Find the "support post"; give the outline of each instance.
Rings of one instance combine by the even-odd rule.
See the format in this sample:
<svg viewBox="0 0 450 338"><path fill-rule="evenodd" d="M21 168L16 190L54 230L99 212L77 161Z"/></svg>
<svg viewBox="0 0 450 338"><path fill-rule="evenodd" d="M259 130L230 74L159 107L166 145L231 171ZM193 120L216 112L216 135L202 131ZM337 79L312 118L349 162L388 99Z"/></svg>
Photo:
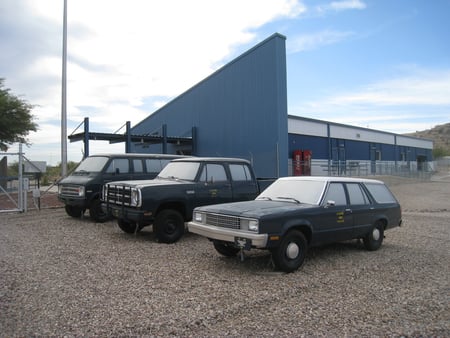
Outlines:
<svg viewBox="0 0 450 338"><path fill-rule="evenodd" d="M127 121L126 124L126 134L125 149L125 153L130 153L131 149L131 128L130 121Z"/></svg>
<svg viewBox="0 0 450 338"><path fill-rule="evenodd" d="M162 126L163 139L162 148L162 152L163 154L167 154L167 126L168 125L164 124Z"/></svg>
<svg viewBox="0 0 450 338"><path fill-rule="evenodd" d="M83 139L84 145L84 154L83 159L84 159L89 156L89 119L90 118L86 117L84 119L84 141Z"/></svg>

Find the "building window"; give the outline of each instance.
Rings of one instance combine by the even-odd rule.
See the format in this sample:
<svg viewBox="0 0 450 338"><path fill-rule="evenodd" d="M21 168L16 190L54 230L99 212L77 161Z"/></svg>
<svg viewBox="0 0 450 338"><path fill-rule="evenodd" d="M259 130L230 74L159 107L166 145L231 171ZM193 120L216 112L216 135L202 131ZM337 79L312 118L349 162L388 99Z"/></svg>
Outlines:
<svg viewBox="0 0 450 338"><path fill-rule="evenodd" d="M376 150L375 153L375 160L377 161L381 161L381 152L380 150Z"/></svg>
<svg viewBox="0 0 450 338"><path fill-rule="evenodd" d="M400 155L400 161L406 161L406 153L405 152L401 152Z"/></svg>

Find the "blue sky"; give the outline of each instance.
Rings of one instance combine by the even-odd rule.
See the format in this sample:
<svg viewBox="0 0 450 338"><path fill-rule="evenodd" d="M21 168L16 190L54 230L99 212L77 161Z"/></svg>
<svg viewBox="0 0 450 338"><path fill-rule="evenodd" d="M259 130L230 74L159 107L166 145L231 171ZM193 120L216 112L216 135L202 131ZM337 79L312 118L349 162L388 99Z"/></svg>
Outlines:
<svg viewBox="0 0 450 338"><path fill-rule="evenodd" d="M127 121L135 125L160 107L242 53L276 32L286 35L288 92L288 114L400 133L427 129L450 121L450 0L344 0L340 1L264 0L68 0L68 73L67 114L69 135L88 116L92 132L114 132ZM31 147L24 149L29 159L55 164L60 161L61 72L63 0L2 0L0 4L0 77L5 78L5 86L36 106L33 113L40 128L38 132L30 134ZM91 153L123 151L125 146L91 141ZM79 161L82 157L82 142L68 143L68 160Z"/></svg>

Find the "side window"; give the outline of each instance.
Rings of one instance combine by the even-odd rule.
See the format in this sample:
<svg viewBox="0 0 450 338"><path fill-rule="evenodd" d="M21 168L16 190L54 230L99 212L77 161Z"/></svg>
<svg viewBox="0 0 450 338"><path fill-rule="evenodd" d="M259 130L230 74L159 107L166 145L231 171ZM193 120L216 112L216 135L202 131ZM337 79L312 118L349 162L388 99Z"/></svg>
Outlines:
<svg viewBox="0 0 450 338"><path fill-rule="evenodd" d="M336 206L345 205L347 204L345 192L344 187L342 183L331 183L326 194L324 202L327 203L327 201L334 201Z"/></svg>
<svg viewBox="0 0 450 338"><path fill-rule="evenodd" d="M122 174L125 173L129 173L129 163L128 159L113 159L108 167L107 171L105 172L113 174L118 173Z"/></svg>
<svg viewBox="0 0 450 338"><path fill-rule="evenodd" d="M135 173L143 173L143 163L141 159L133 159L134 174Z"/></svg>
<svg viewBox="0 0 450 338"><path fill-rule="evenodd" d="M161 170L172 160L168 159L162 159L160 160L161 166Z"/></svg>
<svg viewBox="0 0 450 338"><path fill-rule="evenodd" d="M252 181L252 179L250 171L247 165L235 164L230 164L230 166L229 166L233 182L234 181Z"/></svg>
<svg viewBox="0 0 450 338"><path fill-rule="evenodd" d="M217 164L206 164L203 168L200 178L201 183L202 182L220 182L227 181L227 177L226 174L225 169L223 165Z"/></svg>
<svg viewBox="0 0 450 338"><path fill-rule="evenodd" d="M366 183L365 185L377 203L395 203L397 202L395 198L389 190L384 184L378 184Z"/></svg>
<svg viewBox="0 0 450 338"><path fill-rule="evenodd" d="M159 173L161 170L162 169L160 160L158 159L146 159L146 165L147 173Z"/></svg>
<svg viewBox="0 0 450 338"><path fill-rule="evenodd" d="M350 204L353 205L365 205L369 203L369 202L368 198L366 194L361 188L359 184L355 183L351 183L347 184L347 189L349 194Z"/></svg>

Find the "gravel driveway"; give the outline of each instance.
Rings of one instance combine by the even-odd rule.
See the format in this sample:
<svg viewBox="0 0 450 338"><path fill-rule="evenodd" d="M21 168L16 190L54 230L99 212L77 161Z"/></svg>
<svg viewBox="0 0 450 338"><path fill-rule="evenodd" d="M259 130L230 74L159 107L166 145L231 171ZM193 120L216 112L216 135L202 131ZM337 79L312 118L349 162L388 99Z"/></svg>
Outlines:
<svg viewBox="0 0 450 338"><path fill-rule="evenodd" d="M311 249L302 268L294 273L286 274L273 271L268 253L260 251L251 251L243 263L237 258L220 257L207 240L188 233L180 242L169 245L156 243L151 229L146 228L136 236L123 233L112 221L103 224L69 218L62 208L34 210L24 214L0 214L0 333L1 337L22 336L245 336L253 337L274 336L450 336L450 182L430 182L396 185L391 187L403 206L404 226L386 232L383 248L374 252L365 251L358 240Z"/></svg>

